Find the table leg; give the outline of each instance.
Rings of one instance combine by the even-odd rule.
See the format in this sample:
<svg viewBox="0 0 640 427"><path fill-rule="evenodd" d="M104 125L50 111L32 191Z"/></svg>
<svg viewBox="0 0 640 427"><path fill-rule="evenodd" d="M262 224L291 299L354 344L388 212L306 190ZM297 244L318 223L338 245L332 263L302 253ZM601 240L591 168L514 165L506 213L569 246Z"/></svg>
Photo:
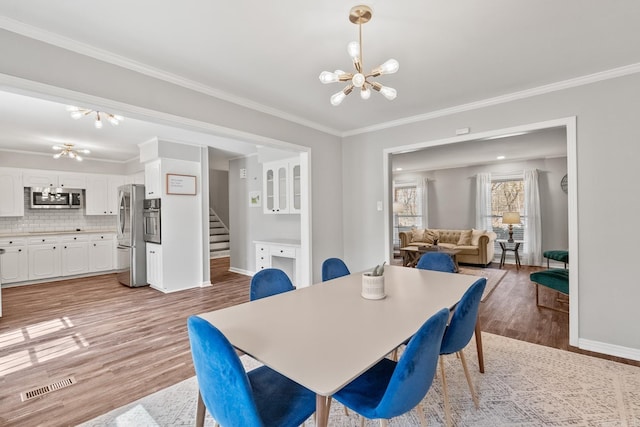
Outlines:
<svg viewBox="0 0 640 427"><path fill-rule="evenodd" d="M500 244L502 251L501 257L500 264L499 268L502 269L504 265L505 261L506 254L506 250L505 246L501 243Z"/></svg>
<svg viewBox="0 0 640 427"><path fill-rule="evenodd" d="M328 424L329 413L328 412L328 400L326 396L316 395L316 427L326 427Z"/></svg>
<svg viewBox="0 0 640 427"><path fill-rule="evenodd" d="M520 245L519 242L514 250L516 263L516 264L518 271L521 266L519 254L519 247Z"/></svg>
<svg viewBox="0 0 640 427"><path fill-rule="evenodd" d="M476 322L475 331L475 335L477 351L479 370L482 373L484 373L484 364L483 351L481 333L481 329L479 319Z"/></svg>

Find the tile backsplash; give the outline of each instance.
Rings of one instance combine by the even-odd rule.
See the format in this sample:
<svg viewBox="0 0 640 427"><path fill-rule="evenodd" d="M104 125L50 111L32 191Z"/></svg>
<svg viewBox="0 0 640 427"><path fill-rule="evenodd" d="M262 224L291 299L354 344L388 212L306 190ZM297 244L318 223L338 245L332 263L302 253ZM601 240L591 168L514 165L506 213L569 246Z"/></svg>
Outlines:
<svg viewBox="0 0 640 427"><path fill-rule="evenodd" d="M24 199L25 205L23 217L0 217L0 234L6 234L30 232L67 231L73 231L77 229L86 230L116 230L116 216L112 215L108 216L86 216L84 207L80 209L31 209L29 201L30 193L30 189L25 187L24 194Z"/></svg>

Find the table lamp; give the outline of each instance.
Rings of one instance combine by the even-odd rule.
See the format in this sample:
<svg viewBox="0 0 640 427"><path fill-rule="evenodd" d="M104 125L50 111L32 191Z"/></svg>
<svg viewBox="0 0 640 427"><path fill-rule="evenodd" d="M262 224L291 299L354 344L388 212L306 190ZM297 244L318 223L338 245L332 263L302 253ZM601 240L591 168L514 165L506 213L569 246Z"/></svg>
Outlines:
<svg viewBox="0 0 640 427"><path fill-rule="evenodd" d="M511 243L513 242L513 224L520 224L521 220L519 212L504 212L502 218L502 224L508 224L508 228L509 236L508 242Z"/></svg>

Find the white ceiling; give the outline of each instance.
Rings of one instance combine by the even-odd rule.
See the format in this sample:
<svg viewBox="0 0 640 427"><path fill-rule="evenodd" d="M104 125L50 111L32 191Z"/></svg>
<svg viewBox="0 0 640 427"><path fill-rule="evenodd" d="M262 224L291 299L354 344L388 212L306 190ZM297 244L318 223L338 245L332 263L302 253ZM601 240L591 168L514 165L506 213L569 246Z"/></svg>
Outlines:
<svg viewBox="0 0 640 427"><path fill-rule="evenodd" d="M381 83L398 89L398 98L392 102L375 93L365 102L354 92L338 108L329 105L329 97L344 86L340 84L322 85L317 78L321 70L353 70L346 49L347 42L357 39L357 27L348 21L348 11L355 3L333 0L312 3L289 0L267 2L252 0L221 1L185 0L178 2L148 0L99 2L34 0L5 0L0 3L0 27L104 59L118 57L121 61L135 61L138 67L171 74L218 93L224 98L251 105L339 134L517 92L612 69L640 63L640 32L637 28L640 11L639 0L592 1L576 0L455 0L367 1L374 11L372 21L363 26L363 56L365 71L392 57L400 61L399 73L378 78ZM96 133L77 135L89 143L98 143ZM3 130L11 125L2 122Z"/></svg>

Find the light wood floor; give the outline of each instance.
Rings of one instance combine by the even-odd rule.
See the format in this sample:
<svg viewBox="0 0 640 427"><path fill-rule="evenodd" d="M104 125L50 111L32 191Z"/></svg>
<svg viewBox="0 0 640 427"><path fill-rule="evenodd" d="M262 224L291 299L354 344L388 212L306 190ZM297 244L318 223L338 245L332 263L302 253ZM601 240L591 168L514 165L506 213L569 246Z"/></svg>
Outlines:
<svg viewBox="0 0 640 427"><path fill-rule="evenodd" d="M228 257L212 261L212 287L185 291L166 295L149 288L128 288L120 285L112 274L88 278L2 289L4 316L0 319L0 426L75 425L183 380L194 375L186 330L186 318L191 315L248 301L250 277L228 272ZM527 278L531 270L526 267L517 272L513 266L507 266L509 272L481 308L480 318L485 331L540 344L575 351L568 346L568 314L536 309L534 288ZM23 403L19 393L71 375L75 377L77 384ZM550 293L544 294L545 302L557 304ZM486 369L491 370L491 355L486 355ZM640 363L626 361L639 367Z"/></svg>

